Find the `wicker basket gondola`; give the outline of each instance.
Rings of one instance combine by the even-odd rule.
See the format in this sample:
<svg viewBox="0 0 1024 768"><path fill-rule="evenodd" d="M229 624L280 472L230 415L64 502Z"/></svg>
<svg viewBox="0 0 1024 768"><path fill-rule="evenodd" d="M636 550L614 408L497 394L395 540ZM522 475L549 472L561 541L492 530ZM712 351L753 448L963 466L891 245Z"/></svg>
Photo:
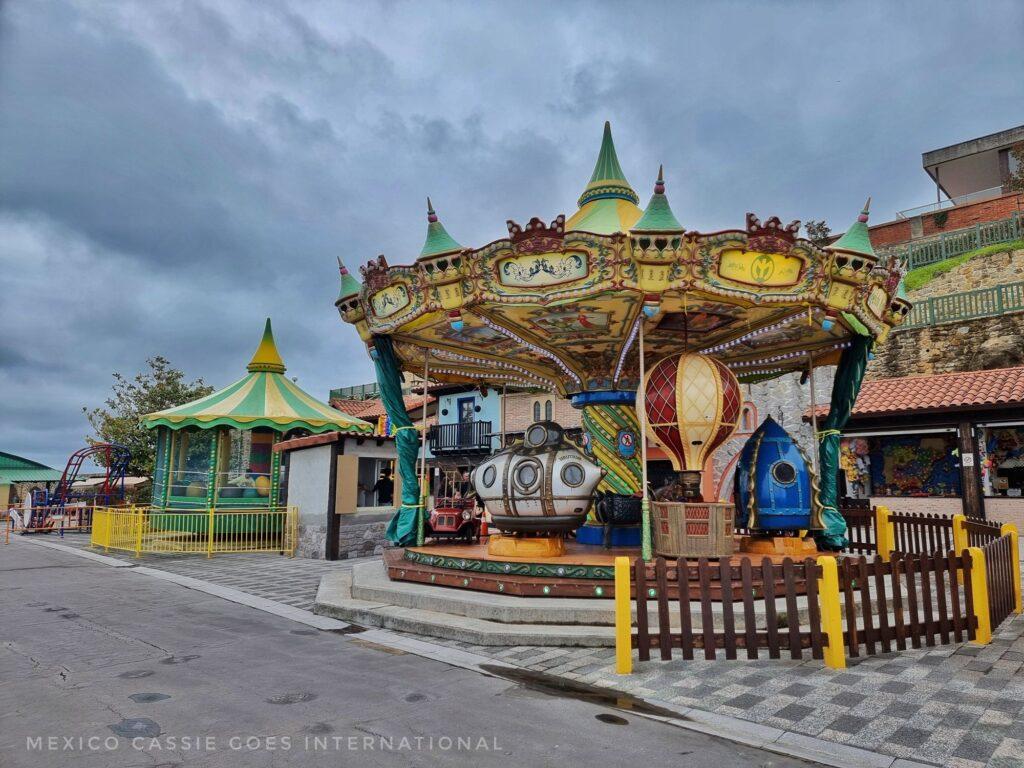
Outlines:
<svg viewBox="0 0 1024 768"><path fill-rule="evenodd" d="M658 555L675 558L679 557L692 558L704 557L715 558L732 556L734 549L733 525L735 505L724 503L651 502L651 509L654 550Z"/></svg>

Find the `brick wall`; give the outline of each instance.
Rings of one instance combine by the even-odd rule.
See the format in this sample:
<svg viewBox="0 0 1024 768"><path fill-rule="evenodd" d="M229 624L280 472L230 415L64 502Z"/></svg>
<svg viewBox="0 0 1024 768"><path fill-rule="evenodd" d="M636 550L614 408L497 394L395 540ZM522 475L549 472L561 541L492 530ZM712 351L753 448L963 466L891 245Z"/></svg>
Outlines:
<svg viewBox="0 0 1024 768"><path fill-rule="evenodd" d="M936 225L934 213L926 213L914 219L890 221L869 228L872 244L877 248L905 243L913 239L936 236L940 233L973 226L976 224L1008 218L1015 212L1024 213L1024 194L1011 194L993 199L946 209L947 219L942 229Z"/></svg>
<svg viewBox="0 0 1024 768"><path fill-rule="evenodd" d="M568 399L556 394L542 393L508 393L505 398L505 427L508 432L523 432L533 421L533 406L535 402L539 401L541 405L541 418L544 418L544 405L549 399L552 403L552 410L553 420L566 429L577 428L581 427L581 412L573 407Z"/></svg>

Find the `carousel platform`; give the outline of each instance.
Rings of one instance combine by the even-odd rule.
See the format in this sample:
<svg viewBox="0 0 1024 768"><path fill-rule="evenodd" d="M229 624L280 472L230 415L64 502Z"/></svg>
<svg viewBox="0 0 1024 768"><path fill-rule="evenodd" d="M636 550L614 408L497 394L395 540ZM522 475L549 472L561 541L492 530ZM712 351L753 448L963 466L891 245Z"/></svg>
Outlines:
<svg viewBox="0 0 1024 768"><path fill-rule="evenodd" d="M626 547L605 549L568 540L565 544L566 554L557 557L510 558L489 554L486 541L479 544L463 544L441 543L387 551L384 556L388 577L394 581L406 581L458 589L525 597L563 597L600 599L614 597L614 559L623 555L634 561L640 554L640 549ZM758 566L766 555L775 563L781 563L786 557L781 554L745 554L736 552L729 560L738 567L744 559L749 559ZM648 567L648 577L654 579L653 566ZM754 584L760 582L755 570ZM669 590L676 589L673 581Z"/></svg>
<svg viewBox="0 0 1024 768"><path fill-rule="evenodd" d="M496 646L526 645L537 646L614 647L614 600L609 598L610 586L604 597L527 597L461 588L457 589L435 584L392 580L388 574L397 562L401 571L401 550L388 552L388 560L356 564L350 572L338 572L325 575L320 583L314 609L315 613L370 627L379 627L479 645ZM699 621L700 604L693 603L691 621ZM656 606L649 607L649 621L656 622ZM763 603L758 603L757 618L763 617ZM777 601L777 610L785 610L784 599ZM712 612L716 619L721 615L717 604ZM679 617L674 613L670 620L678 626Z"/></svg>

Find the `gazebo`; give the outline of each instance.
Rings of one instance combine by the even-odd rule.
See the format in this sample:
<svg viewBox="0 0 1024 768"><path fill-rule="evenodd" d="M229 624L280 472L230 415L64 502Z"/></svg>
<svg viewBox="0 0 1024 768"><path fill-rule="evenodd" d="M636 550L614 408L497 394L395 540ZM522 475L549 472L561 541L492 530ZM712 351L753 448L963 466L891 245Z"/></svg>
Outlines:
<svg viewBox="0 0 1024 768"><path fill-rule="evenodd" d="M144 426L157 430L157 449L153 485L153 508L163 510L200 511L276 507L280 500L280 453L272 450L275 443L290 437L333 431L359 435L372 435L374 426L317 401L285 376L286 368L277 349L268 317L263 337L247 368L247 375L213 394L179 406L147 415Z"/></svg>

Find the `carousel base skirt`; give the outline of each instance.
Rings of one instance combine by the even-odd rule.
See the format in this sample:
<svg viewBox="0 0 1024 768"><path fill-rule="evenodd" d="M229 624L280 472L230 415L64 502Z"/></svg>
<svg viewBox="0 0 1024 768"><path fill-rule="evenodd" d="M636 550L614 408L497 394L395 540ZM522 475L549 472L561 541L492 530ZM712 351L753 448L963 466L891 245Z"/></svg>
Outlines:
<svg viewBox="0 0 1024 768"><path fill-rule="evenodd" d="M614 562L616 557L627 557L632 564L640 555L640 547L615 547L608 549L563 539L565 554L557 556L512 557L492 554L486 541L479 544L435 543L404 549L388 550L385 555L388 577L393 581L406 581L465 590L529 597L611 598L614 594ZM746 560L759 567L765 556L776 564L793 555L737 552L729 558L736 567ZM654 581L654 563L649 563L647 579ZM699 596L699 585L693 585L695 599ZM759 583L759 577L755 570L755 581ZM717 582L712 589L714 594L717 589Z"/></svg>
<svg viewBox="0 0 1024 768"><path fill-rule="evenodd" d="M641 543L641 529L639 525L631 526L613 526L610 533L611 547L639 547ZM576 541L581 544L593 546L604 546L604 526L600 524L588 524L580 527L576 533Z"/></svg>

